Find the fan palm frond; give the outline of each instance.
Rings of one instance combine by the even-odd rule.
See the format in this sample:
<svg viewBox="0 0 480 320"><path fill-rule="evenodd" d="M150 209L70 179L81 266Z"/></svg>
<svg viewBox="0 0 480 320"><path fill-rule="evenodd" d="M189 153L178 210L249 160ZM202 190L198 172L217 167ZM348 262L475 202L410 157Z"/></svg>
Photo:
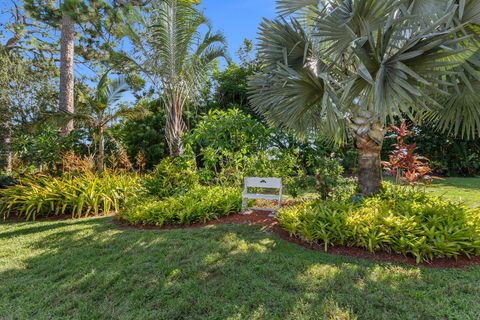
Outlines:
<svg viewBox="0 0 480 320"><path fill-rule="evenodd" d="M278 0L277 3L277 11L279 15L284 16L291 15L296 13L305 14L305 10L312 10L320 8L318 7L323 7L324 4L328 2L328 0L300 0L296 1L282 0Z"/></svg>
<svg viewBox="0 0 480 320"><path fill-rule="evenodd" d="M282 63L295 69L299 69L303 68L308 58L311 54L312 47L307 35L298 21L293 17L289 23L283 19L270 21L265 19L261 24L259 30L259 39L258 50L261 61L263 63L265 70L276 68L277 63Z"/></svg>
<svg viewBox="0 0 480 320"><path fill-rule="evenodd" d="M448 78L454 84L447 88L446 94L437 96L438 102L442 107L426 113L426 117L429 122L440 130L463 138L470 139L480 136L480 49L478 48L466 61L454 70L457 71Z"/></svg>
<svg viewBox="0 0 480 320"><path fill-rule="evenodd" d="M358 110L364 110L375 115L377 120L383 123L395 117L407 114L413 119L417 118L419 113L441 107L433 97L447 93L454 85L450 77L459 74L455 69L469 54L464 44L471 41L471 35L464 32L464 25L454 24L453 19L459 15L458 9L450 9L448 1L437 1L365 0L361 1L331 1L319 11L314 30L307 30L293 16L288 22L285 17L272 21L266 20L261 24L259 40L259 55L264 66L263 71L250 82L253 104L276 123L305 131L309 123L318 127L327 107L344 117L353 117ZM318 6L317 2L280 0L277 5L286 12L294 13L306 6ZM421 10L439 3L443 4L424 16L417 13ZM311 114L304 110L320 105L319 101L331 101ZM302 122L301 114L307 118ZM337 116L332 122L338 123ZM322 94L329 94L326 99Z"/></svg>
<svg viewBox="0 0 480 320"><path fill-rule="evenodd" d="M478 0L339 0L311 1L279 0L278 5L281 16L273 21L265 20L260 27L259 54L263 69L249 81L252 104L273 123L302 132L318 129L340 141L347 130L352 136L359 155L359 183L362 193L369 194L379 191L381 178L380 152L382 148L387 121L407 115L414 121L429 114L444 130L469 137L480 136L480 115L478 104L480 98L479 63L474 54L478 47L479 26L478 21L480 6Z"/></svg>

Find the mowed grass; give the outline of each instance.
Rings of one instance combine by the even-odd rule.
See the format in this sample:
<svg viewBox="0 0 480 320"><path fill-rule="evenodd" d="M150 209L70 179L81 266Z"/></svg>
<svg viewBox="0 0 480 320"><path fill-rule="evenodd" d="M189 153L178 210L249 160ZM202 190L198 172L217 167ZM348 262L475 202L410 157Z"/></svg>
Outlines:
<svg viewBox="0 0 480 320"><path fill-rule="evenodd" d="M431 185L426 187L426 191L436 195L438 195L453 201L464 203L466 205L474 207L480 207L480 178L446 178L443 180L437 180Z"/></svg>
<svg viewBox="0 0 480 320"><path fill-rule="evenodd" d="M391 264L337 256L307 250L283 240L258 226L221 225L195 229L166 231L121 229L111 223L111 217L54 222L33 222L0 225L0 319L273 319L480 319L480 267L474 266L460 270L442 270L396 264Z"/></svg>

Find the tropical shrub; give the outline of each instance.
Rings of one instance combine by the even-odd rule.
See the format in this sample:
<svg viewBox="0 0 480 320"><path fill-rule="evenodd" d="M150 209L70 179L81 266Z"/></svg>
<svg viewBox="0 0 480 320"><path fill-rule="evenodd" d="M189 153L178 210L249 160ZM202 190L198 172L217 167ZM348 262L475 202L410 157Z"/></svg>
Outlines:
<svg viewBox="0 0 480 320"><path fill-rule="evenodd" d="M412 189L407 191L404 187L396 187L389 185L384 185L382 192L374 196L366 198L359 203L336 201L318 201L305 202L298 206L281 209L279 213L279 224L291 234L310 242L322 243L327 251L330 246L339 245L362 247L373 253L380 250L414 256L418 262L431 260L437 257L444 257L455 258L461 255L480 255L480 210L472 209Z"/></svg>
<svg viewBox="0 0 480 320"><path fill-rule="evenodd" d="M33 132L25 130L13 137L12 145L13 151L22 163L27 166L34 166L41 171L56 171L61 167L62 157L67 151L72 151L79 155L85 155L89 147L83 142L88 141L88 132L81 130L73 131L66 135L59 132L58 128L50 126L44 125ZM25 168L13 168L17 171L25 171Z"/></svg>
<svg viewBox="0 0 480 320"><path fill-rule="evenodd" d="M131 224L141 224L162 226L168 224L186 225L196 223L202 223L222 217L234 212L240 211L241 207L241 193L240 189L234 188L201 186L199 185L184 194L170 197L159 200L158 199L139 197L136 202L131 204L128 209L119 214L119 218Z"/></svg>
<svg viewBox="0 0 480 320"><path fill-rule="evenodd" d="M428 160L424 157L416 153L416 143L407 144L406 139L414 134L407 126L406 122L404 120L399 127L392 125L389 126L391 134L390 138L395 138L397 143L393 144L393 149L389 156L389 161L381 162L386 172L397 178L397 183L403 182L413 186L417 185L419 181L426 183L431 182L432 178L429 174L432 172Z"/></svg>
<svg viewBox="0 0 480 320"><path fill-rule="evenodd" d="M236 109L231 109L226 111L218 110L212 110L202 118L194 129L184 137L184 141L189 150L195 155L199 169L200 178L203 183L210 184L218 184L232 186L240 186L245 176L273 176L282 178L288 192L294 195L298 194L298 178L303 176L303 171L300 167L299 160L299 153L297 149L285 147L279 148L272 138L274 133L262 123Z"/></svg>
<svg viewBox="0 0 480 320"><path fill-rule="evenodd" d="M190 147L197 157L202 176L208 181L215 178L215 174L224 166L232 162L238 162L242 159L267 149L271 145L269 138L270 131L261 123L249 116L236 109L231 109L226 111L218 110L212 110L202 117L196 127L183 138L184 143Z"/></svg>
<svg viewBox="0 0 480 320"><path fill-rule="evenodd" d="M356 194L357 189L355 180L351 178L345 178L343 175L344 169L339 160L331 157L324 157L322 158L317 158L315 162L315 187L323 200L329 199L336 200L347 200Z"/></svg>
<svg viewBox="0 0 480 320"><path fill-rule="evenodd" d="M358 186L357 179L352 177L348 177L340 176L337 181L337 184L333 188L329 195L328 199L335 201L348 201L353 199L357 196L359 191Z"/></svg>
<svg viewBox="0 0 480 320"><path fill-rule="evenodd" d="M480 139L472 140L468 141L463 139L453 137L446 133L437 132L434 128L427 126L416 126L413 130L415 133L415 141L419 152L427 157L431 162L431 166L433 170L434 174L445 176L474 176L480 174Z"/></svg>
<svg viewBox="0 0 480 320"><path fill-rule="evenodd" d="M199 180L194 162L183 158L174 159L169 157L162 160L156 167L154 171L143 179L142 185L146 194L160 199L171 196L185 193L193 187L198 184Z"/></svg>
<svg viewBox="0 0 480 320"><path fill-rule="evenodd" d="M165 127L165 112L163 106L160 101L156 100L151 101L147 100L140 100L133 109L137 110L143 109L146 113L141 116L137 115L126 117L121 123L114 125L111 129L114 135L122 144L126 149L127 153L130 157L130 162L135 162L139 154L143 154L145 162L146 169L151 170L166 156Z"/></svg>
<svg viewBox="0 0 480 320"><path fill-rule="evenodd" d="M45 176L34 176L20 179L17 185L0 191L0 213L6 218L13 214L22 219L34 220L38 217L43 217L55 215L70 214L74 217L80 217L94 215L107 214L112 211L118 212L124 207L126 203L138 190L139 178L135 175L122 173L106 172L102 175L84 174L76 176L67 174L59 177Z"/></svg>

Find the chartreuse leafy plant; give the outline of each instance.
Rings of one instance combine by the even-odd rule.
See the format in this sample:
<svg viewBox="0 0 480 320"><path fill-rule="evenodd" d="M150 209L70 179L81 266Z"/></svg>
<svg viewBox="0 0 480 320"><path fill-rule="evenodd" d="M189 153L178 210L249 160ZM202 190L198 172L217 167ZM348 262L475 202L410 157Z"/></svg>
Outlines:
<svg viewBox="0 0 480 320"><path fill-rule="evenodd" d="M241 208L241 191L237 188L197 186L183 194L173 196L159 200L140 198L126 210L120 213L119 217L125 221L132 224L141 224L162 226L168 224L186 225L196 223L204 223L230 214L234 212L239 212Z"/></svg>
<svg viewBox="0 0 480 320"><path fill-rule="evenodd" d="M5 218L13 215L26 220L35 220L36 218L66 214L70 214L74 217L82 217L92 215L100 215L107 214L112 211L119 212L125 205L128 200L134 196L139 186L139 179L136 175L124 173L116 173L106 171L102 175L84 174L76 176L67 174L60 177L44 176L33 176L19 180L17 185L0 190L0 213Z"/></svg>
<svg viewBox="0 0 480 320"><path fill-rule="evenodd" d="M380 191L381 173L380 153L384 139L386 126L393 118L406 116L413 120L427 114L445 128L453 128L453 133L463 133L470 137L480 134L480 116L475 107L478 103L478 61L473 53L477 50L480 7L477 0L456 1L442 0L437 1L383 0L305 0L277 0L279 18L264 21L260 26L259 55L263 69L250 80L251 103L261 113L278 125L304 134L316 129L343 143L348 135L352 136L358 155L358 170L359 186L363 194L369 195Z"/></svg>
<svg viewBox="0 0 480 320"><path fill-rule="evenodd" d="M143 179L142 186L145 194L159 199L171 196L185 193L199 183L199 179L194 161L186 159L180 158L175 159L168 157L161 161L159 165L157 165L154 171Z"/></svg>
<svg viewBox="0 0 480 320"><path fill-rule="evenodd" d="M359 203L345 202L329 202L321 201L307 202L295 207L285 208L279 212L279 224L290 233L310 242L322 243L326 250L330 247L336 245L352 246L365 248L371 252L382 251L392 252L414 256L418 262L429 261L437 257L444 257L455 258L461 255L480 255L480 210L472 209L411 189L389 185L385 185L381 193L365 199Z"/></svg>

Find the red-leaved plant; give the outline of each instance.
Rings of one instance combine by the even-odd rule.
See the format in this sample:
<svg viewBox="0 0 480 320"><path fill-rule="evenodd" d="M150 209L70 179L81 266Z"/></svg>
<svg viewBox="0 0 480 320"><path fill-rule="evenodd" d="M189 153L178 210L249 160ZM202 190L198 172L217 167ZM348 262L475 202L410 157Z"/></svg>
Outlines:
<svg viewBox="0 0 480 320"><path fill-rule="evenodd" d="M389 161L383 161L382 163L386 172L396 177L398 183L406 183L412 186L416 186L420 182L429 183L433 180L430 174L432 170L429 165L428 159L416 153L415 152L417 143L407 144L405 140L413 135L412 131L408 127L404 120L399 127L392 124L389 128L392 134L386 138L396 138L396 143L392 145L394 149L389 156Z"/></svg>

